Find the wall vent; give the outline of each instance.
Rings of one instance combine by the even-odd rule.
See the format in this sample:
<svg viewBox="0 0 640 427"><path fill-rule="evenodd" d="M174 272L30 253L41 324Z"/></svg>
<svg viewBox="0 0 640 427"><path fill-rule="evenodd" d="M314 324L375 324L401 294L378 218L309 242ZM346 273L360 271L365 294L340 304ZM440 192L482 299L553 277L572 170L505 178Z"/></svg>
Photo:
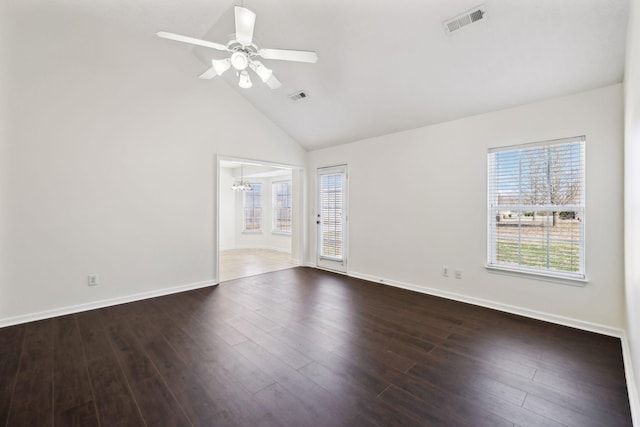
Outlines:
<svg viewBox="0 0 640 427"><path fill-rule="evenodd" d="M444 22L444 25L447 33L450 34L463 28L473 23L482 21L486 19L486 8L483 4L459 15Z"/></svg>
<svg viewBox="0 0 640 427"><path fill-rule="evenodd" d="M300 90L289 95L289 98L294 101L297 101L303 99L308 98L308 94L302 90Z"/></svg>

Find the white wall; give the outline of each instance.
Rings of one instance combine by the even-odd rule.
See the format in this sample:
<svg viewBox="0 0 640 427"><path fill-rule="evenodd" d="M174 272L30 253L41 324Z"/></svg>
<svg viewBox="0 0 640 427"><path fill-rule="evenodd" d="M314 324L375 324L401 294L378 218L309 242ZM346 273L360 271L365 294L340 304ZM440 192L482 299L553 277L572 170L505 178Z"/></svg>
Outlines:
<svg viewBox="0 0 640 427"><path fill-rule="evenodd" d="M616 328L624 327L622 199L623 133L622 85L615 85L597 90L366 140L308 153L309 198L314 205L315 168L348 163L350 208L348 266L349 274L401 282L424 289L429 288L519 308ZM491 273L486 270L486 158L487 148L567 137L586 134L587 205L586 210L586 256L588 285L580 287L516 276ZM464 279L440 276L443 265L463 269ZM315 262L315 228L312 224L310 231L307 262ZM311 224L315 210L311 208L308 218Z"/></svg>
<svg viewBox="0 0 640 427"><path fill-rule="evenodd" d="M640 2L632 0L628 25L628 30L625 78L625 174L624 178L625 196L625 271L627 322L627 335L631 350L631 359L633 370L635 374L635 390L640 389L640 28ZM632 408L640 406L637 394L632 399ZM636 419L640 416L637 412Z"/></svg>
<svg viewBox="0 0 640 427"><path fill-rule="evenodd" d="M186 48L150 35L131 34L84 15L70 7L55 6L43 0L8 0L4 5L3 37L12 43L0 61L9 78L2 80L10 125L2 139L3 177L9 186L1 201L3 217L0 239L9 250L3 260L0 295L0 324L23 320L28 314L210 280L214 277L215 154L219 154L289 164L304 164L304 150L221 81L202 81L196 78L204 68ZM86 287L87 273L99 273L101 285Z"/></svg>

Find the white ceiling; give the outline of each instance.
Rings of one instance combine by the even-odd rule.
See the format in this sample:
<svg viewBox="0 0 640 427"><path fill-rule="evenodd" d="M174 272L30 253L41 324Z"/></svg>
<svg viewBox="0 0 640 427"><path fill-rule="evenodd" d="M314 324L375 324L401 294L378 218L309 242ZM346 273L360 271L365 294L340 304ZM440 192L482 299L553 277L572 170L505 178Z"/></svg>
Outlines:
<svg viewBox="0 0 640 427"><path fill-rule="evenodd" d="M231 70L223 76L224 80L264 114L307 149L311 150L432 124L607 85L622 81L629 0L489 0L485 2L488 19L450 35L446 33L442 22L481 3L477 0L246 0L241 2L212 0L56 0L84 9L114 23L148 35L162 30L225 43L233 29L233 5L243 5L257 14L254 38L259 47L315 50L319 57L317 64L264 60L283 84L280 89L270 90L254 75L252 89L240 89ZM195 47L194 52L203 62L203 72L211 58L224 58L226 53ZM293 103L286 95L302 88L310 97ZM192 49L186 45L158 38L158 43L173 43L176 49Z"/></svg>

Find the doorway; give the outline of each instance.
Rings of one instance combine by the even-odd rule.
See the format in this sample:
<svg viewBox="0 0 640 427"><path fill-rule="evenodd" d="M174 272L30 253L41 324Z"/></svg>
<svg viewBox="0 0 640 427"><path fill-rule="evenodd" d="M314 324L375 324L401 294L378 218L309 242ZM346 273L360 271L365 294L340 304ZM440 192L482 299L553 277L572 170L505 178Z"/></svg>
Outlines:
<svg viewBox="0 0 640 427"><path fill-rule="evenodd" d="M218 180L217 193L217 232L216 269L217 283L294 267L300 265L303 258L300 241L301 233L302 208L301 197L303 170L298 167L251 160L219 157L217 161Z"/></svg>
<svg viewBox="0 0 640 427"><path fill-rule="evenodd" d="M347 230L346 226L348 218L347 213L347 167L345 165L332 167L322 168L317 169L317 182L318 208L316 213L317 239L318 244L317 253L317 263L318 267L346 273L347 269Z"/></svg>

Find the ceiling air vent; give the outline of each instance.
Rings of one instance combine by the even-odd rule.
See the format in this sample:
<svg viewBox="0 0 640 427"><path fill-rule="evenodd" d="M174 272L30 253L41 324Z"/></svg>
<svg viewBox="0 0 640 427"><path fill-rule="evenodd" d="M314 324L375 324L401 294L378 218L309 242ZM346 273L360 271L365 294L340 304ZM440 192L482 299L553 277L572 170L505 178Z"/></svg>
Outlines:
<svg viewBox="0 0 640 427"><path fill-rule="evenodd" d="M289 95L289 98L294 101L296 101L307 98L308 96L305 92L301 90L293 93Z"/></svg>
<svg viewBox="0 0 640 427"><path fill-rule="evenodd" d="M450 34L460 29L469 25L486 19L486 8L483 4L455 17L448 20L444 22L444 25L448 34Z"/></svg>

